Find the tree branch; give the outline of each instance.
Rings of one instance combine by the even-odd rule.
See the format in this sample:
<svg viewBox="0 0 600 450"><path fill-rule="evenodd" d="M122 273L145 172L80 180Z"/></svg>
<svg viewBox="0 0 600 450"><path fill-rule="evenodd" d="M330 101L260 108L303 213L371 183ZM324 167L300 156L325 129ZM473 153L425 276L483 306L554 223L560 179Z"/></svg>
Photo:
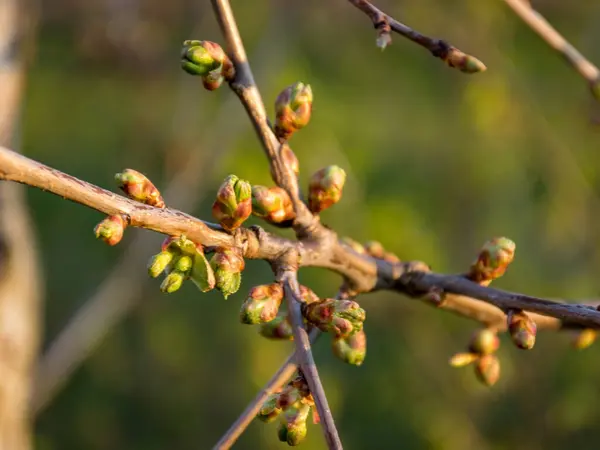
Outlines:
<svg viewBox="0 0 600 450"><path fill-rule="evenodd" d="M558 32L543 16L533 9L531 5L521 0L503 0L513 11L518 16L534 31L566 60L586 80L593 92L596 98L600 100L600 70L583 55Z"/></svg>

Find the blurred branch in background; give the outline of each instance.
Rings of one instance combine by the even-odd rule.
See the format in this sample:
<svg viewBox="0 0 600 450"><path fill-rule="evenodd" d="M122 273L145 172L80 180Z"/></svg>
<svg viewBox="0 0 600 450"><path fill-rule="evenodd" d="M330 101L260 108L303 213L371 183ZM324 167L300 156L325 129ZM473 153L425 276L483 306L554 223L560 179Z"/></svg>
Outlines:
<svg viewBox="0 0 600 450"><path fill-rule="evenodd" d="M143 269L150 256L149 249L156 245L156 235L139 233L128 247L120 261L94 295L86 301L57 337L51 343L40 361L32 405L36 414L41 413L58 393L81 363L94 351L103 339L139 302L144 296L145 289L151 280ZM198 148L192 148L189 153L189 159L174 176L164 192L168 204L183 210L190 210L200 203L205 193L204 183L211 181L210 177L197 176L201 172L207 174L220 172L220 168L234 142L247 125L242 116L236 116L235 112L239 107L238 99L232 96L217 112L211 136L202 143L210 152L200 152ZM265 84L270 84L270 79L278 73L268 68L282 65L281 60L284 54L285 38L274 39L274 36L287 36L280 30L285 26L289 27L285 20L273 20L257 47L256 55L259 79L265 79ZM188 101L180 101L177 116L185 117L180 111L196 107ZM184 80L190 80L184 73L180 87L184 92L188 87ZM174 123L174 135L183 124L177 119ZM181 98L189 98L182 93Z"/></svg>
<svg viewBox="0 0 600 450"><path fill-rule="evenodd" d="M13 183L0 182L0 449L25 450L31 448L29 404L33 369L39 343L39 321L41 285L37 254L36 243L27 209L24 188ZM19 148L19 118L21 111L25 71L37 23L37 5L23 0L5 0L0 3L0 144Z"/></svg>
<svg viewBox="0 0 600 450"><path fill-rule="evenodd" d="M587 82L591 90L593 96L600 102L600 70L583 55L571 44L540 14L528 2L521 0L504 0L507 5L534 31L555 50L567 60Z"/></svg>

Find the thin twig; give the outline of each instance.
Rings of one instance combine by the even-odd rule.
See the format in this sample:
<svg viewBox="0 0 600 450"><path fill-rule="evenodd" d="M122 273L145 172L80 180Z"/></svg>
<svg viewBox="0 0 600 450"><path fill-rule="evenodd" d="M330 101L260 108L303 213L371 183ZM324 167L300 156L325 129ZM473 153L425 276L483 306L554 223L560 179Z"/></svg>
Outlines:
<svg viewBox="0 0 600 450"><path fill-rule="evenodd" d="M507 5L534 31L555 50L564 57L564 59L572 65L587 82L597 98L600 99L600 70L583 55L571 44L540 14L530 5L520 0L504 0Z"/></svg>
<svg viewBox="0 0 600 450"><path fill-rule="evenodd" d="M343 448L318 372L312 353L310 342L301 311L301 305L302 301L296 271L287 267L279 275L279 279L283 284L285 294L288 304L290 319L293 329L295 343L298 363L307 381L319 415L321 419L322 429L329 449L333 449L338 450Z"/></svg>
<svg viewBox="0 0 600 450"><path fill-rule="evenodd" d="M273 376L250 403L238 418L221 438L213 448L213 450L227 450L233 445L257 415L262 405L266 400L272 394L291 378L298 367L297 358L298 352L296 349L287 359ZM310 343L314 343L321 333L319 329L313 329L309 334Z"/></svg>

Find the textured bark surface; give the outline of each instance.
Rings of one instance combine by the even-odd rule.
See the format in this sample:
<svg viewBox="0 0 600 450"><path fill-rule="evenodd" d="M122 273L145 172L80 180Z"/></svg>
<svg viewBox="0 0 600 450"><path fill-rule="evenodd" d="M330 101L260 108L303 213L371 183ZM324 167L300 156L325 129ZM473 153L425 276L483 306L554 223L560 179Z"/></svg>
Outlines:
<svg viewBox="0 0 600 450"><path fill-rule="evenodd" d="M40 287L36 251L26 204L25 192L22 186L0 180L0 449L25 450L31 448L29 402L31 391L33 370L38 348ZM31 24L27 17L26 2L19 0L1 0L0 5L0 145L14 145L17 140L17 129L23 85L22 52L25 32Z"/></svg>

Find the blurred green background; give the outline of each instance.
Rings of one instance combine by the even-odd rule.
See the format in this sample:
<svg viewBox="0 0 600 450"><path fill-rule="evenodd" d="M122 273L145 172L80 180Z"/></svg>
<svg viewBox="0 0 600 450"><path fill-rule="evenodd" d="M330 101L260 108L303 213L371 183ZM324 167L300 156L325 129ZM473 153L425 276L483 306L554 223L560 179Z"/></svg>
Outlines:
<svg viewBox="0 0 600 450"><path fill-rule="evenodd" d="M323 214L323 221L356 240L378 239L403 259L422 259L441 272L464 271L485 239L504 234L517 242L516 260L497 287L543 296L577 299L599 295L600 129L590 123L590 95L582 79L499 0L462 0L378 1L377 6L424 33L443 38L486 62L489 71L470 77L448 67L399 35L384 53L375 48L375 32L367 17L343 0L300 1L232 1L269 113L278 91L296 80L311 83L315 97L312 123L292 139L304 182L313 171L335 162L349 173L343 202ZM162 189L195 159L189 188L166 203L176 206L191 192L204 198L187 211L210 220L211 198L222 178L232 172L257 184L269 184L269 169L245 112L227 89L205 92L199 80L180 71L179 56L182 40L192 38L222 42L209 1L171 0L43 0L35 61L29 71L22 128L25 154L84 180L113 189L113 174L128 166L144 172ZM598 448L600 412L598 348L576 353L567 333L541 333L532 352L519 352L503 336L501 381L491 390L479 385L470 368L455 370L447 366L448 357L463 349L476 324L388 292L359 298L367 313L368 357L361 368L347 366L332 357L327 336L315 346L316 358L346 450L395 448L461 450ZM160 294L157 280L133 281L134 309L101 342L36 419L35 439L38 450L209 449L289 354L292 344L265 341L252 327L239 325L238 307L251 286L271 280L269 268L262 262L249 262L240 292L225 301L216 293L202 295L191 285L170 296ZM44 345L46 349L75 313L90 298L141 231L130 229L121 245L111 249L94 239L92 229L103 215L32 188L28 194L40 242L46 281ZM534 5L592 61L600 62L600 2L541 0ZM253 423L235 446L240 449L285 449L277 440L276 424ZM307 269L300 280L322 296L334 295L339 285L339 276ZM304 449L326 448L319 427L310 425ZM156 234L144 251L148 258L157 251L162 238ZM122 275L146 273L143 264L123 271Z"/></svg>

